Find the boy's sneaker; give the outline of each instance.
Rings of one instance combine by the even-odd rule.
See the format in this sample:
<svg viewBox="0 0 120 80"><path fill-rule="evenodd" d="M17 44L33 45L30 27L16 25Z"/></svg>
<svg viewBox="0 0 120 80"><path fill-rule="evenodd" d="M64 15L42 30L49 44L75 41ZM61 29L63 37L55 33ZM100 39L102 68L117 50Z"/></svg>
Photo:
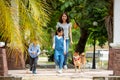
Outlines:
<svg viewBox="0 0 120 80"><path fill-rule="evenodd" d="M62 73L62 69L61 69L57 71L59 72L58 73L62 74L60 73Z"/></svg>
<svg viewBox="0 0 120 80"><path fill-rule="evenodd" d="M36 71L32 71L33 74L37 74Z"/></svg>
<svg viewBox="0 0 120 80"><path fill-rule="evenodd" d="M32 71L32 67L31 66L30 71Z"/></svg>
<svg viewBox="0 0 120 80"><path fill-rule="evenodd" d="M68 69L67 65L64 65L64 69Z"/></svg>

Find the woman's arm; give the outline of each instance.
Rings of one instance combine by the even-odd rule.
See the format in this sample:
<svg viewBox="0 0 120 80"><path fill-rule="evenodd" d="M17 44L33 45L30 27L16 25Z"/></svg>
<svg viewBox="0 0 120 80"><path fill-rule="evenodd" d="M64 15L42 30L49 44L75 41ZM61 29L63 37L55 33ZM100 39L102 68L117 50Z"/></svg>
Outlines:
<svg viewBox="0 0 120 80"><path fill-rule="evenodd" d="M70 39L70 43L73 44L72 37L72 24L70 23L69 33Z"/></svg>
<svg viewBox="0 0 120 80"><path fill-rule="evenodd" d="M57 22L56 29L57 30L60 24L61 23Z"/></svg>
<svg viewBox="0 0 120 80"><path fill-rule="evenodd" d="M64 38L64 54L66 54L66 42Z"/></svg>

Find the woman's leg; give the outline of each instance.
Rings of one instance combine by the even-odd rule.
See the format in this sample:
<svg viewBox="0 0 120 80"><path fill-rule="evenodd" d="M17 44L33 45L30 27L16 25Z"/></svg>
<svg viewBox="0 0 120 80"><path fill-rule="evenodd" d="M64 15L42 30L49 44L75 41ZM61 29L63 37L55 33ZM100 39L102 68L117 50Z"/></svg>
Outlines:
<svg viewBox="0 0 120 80"><path fill-rule="evenodd" d="M64 61L63 66L67 66L67 59L68 55L69 43L69 39L66 39L66 55L64 55Z"/></svg>

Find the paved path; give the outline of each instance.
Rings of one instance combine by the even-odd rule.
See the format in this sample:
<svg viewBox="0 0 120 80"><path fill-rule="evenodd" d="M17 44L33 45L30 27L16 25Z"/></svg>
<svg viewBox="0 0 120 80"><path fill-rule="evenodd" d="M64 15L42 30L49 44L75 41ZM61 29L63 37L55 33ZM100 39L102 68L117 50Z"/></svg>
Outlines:
<svg viewBox="0 0 120 80"><path fill-rule="evenodd" d="M98 69L100 70L85 69L84 72L75 72L74 69L72 69L64 70L62 74L56 73L55 69L37 69L37 74L33 74L28 70L9 70L9 74L12 76L18 77L22 77L23 80L92 80L93 76L108 76L113 74L113 71L106 70L102 70Z"/></svg>

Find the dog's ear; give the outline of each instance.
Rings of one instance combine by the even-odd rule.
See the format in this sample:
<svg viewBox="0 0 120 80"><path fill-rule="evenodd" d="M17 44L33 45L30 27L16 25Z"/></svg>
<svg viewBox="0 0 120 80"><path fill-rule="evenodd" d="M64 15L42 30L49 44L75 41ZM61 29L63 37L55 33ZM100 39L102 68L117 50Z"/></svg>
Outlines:
<svg viewBox="0 0 120 80"><path fill-rule="evenodd" d="M84 52L80 55L84 56L86 54Z"/></svg>
<svg viewBox="0 0 120 80"><path fill-rule="evenodd" d="M79 54L79 52L74 52L75 54Z"/></svg>
<svg viewBox="0 0 120 80"><path fill-rule="evenodd" d="M76 56L77 55L75 51L73 54L73 56Z"/></svg>

